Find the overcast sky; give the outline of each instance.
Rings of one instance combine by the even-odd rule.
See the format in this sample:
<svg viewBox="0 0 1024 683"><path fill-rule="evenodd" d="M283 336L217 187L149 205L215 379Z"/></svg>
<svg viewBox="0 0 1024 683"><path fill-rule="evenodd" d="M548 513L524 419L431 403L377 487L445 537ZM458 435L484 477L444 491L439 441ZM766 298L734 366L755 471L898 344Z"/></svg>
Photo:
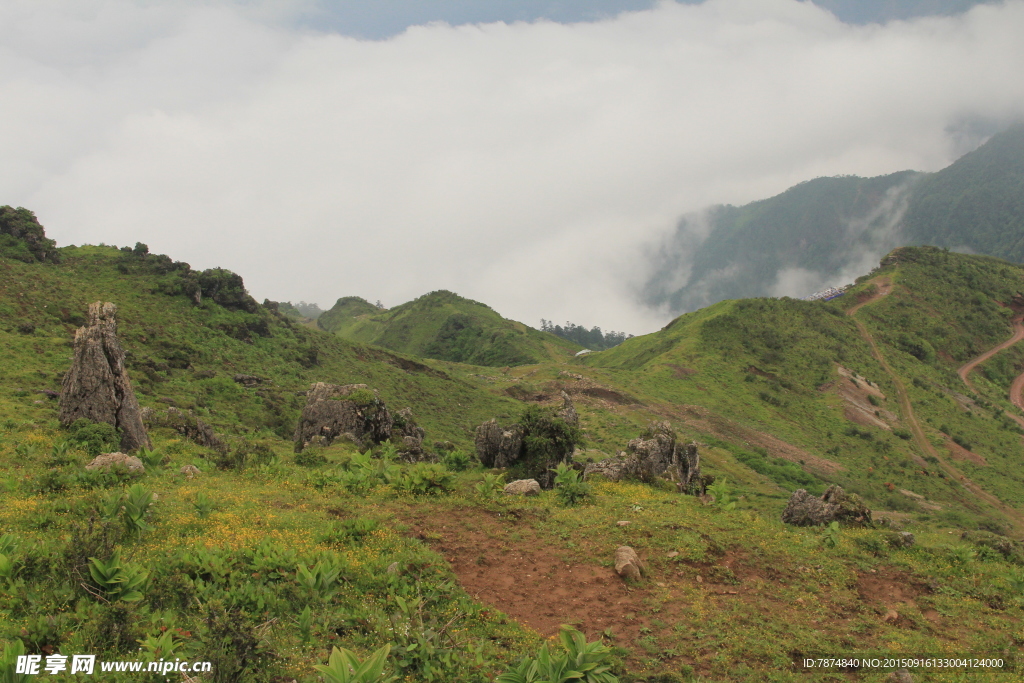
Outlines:
<svg viewBox="0 0 1024 683"><path fill-rule="evenodd" d="M709 0L701 4L633 2L438 2L443 13L421 14L422 1L368 3L67 0L0 0L0 203L32 208L59 244L147 242L152 250L203 268L221 266L241 273L254 297L331 304L340 296L359 295L391 306L442 287L487 303L504 315L537 326L541 317L640 334L665 324L665 314L638 307L634 288L645 279L643 250L673 229L679 216L718 201L737 204L773 195L804 179L837 174L875 175L903 169L938 170L1024 111L1024 0L977 6L945 17L928 13L964 9L971 2L821 2L826 8L793 0Z"/></svg>

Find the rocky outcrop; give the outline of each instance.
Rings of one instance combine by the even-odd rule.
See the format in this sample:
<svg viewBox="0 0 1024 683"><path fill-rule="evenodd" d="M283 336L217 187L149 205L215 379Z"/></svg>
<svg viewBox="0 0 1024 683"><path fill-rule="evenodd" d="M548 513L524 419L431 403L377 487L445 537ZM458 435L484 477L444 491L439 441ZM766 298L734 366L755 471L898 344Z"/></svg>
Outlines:
<svg viewBox="0 0 1024 683"><path fill-rule="evenodd" d="M296 452L300 452L309 444L328 446L337 439L346 437L362 449L388 440L392 436L393 420L383 401L363 384L337 385L318 382L307 392L307 401L299 420L294 437Z"/></svg>
<svg viewBox="0 0 1024 683"><path fill-rule="evenodd" d="M252 388L260 385L264 383L265 379L259 376L244 374L237 374L233 376L233 381L247 388Z"/></svg>
<svg viewBox="0 0 1024 683"><path fill-rule="evenodd" d="M622 546L616 549L614 557L615 570L619 575L625 579L634 580L640 580L645 572L645 567L636 553L630 546Z"/></svg>
<svg viewBox="0 0 1024 683"><path fill-rule="evenodd" d="M676 435L667 421L651 424L639 437L628 442L626 451L620 452L617 456L587 465L584 470L584 479L596 474L613 481L632 479L649 482L668 474L677 480L677 487L682 492L694 495L702 495L705 490L705 481L700 472L698 447L695 442L681 447L676 441Z"/></svg>
<svg viewBox="0 0 1024 683"><path fill-rule="evenodd" d="M200 470L194 465L190 464L184 466L179 470L180 474L184 475L186 480L192 480L200 474Z"/></svg>
<svg viewBox="0 0 1024 683"><path fill-rule="evenodd" d="M508 483L504 488L504 493L510 495L538 495L541 491L541 487L538 481L534 479L525 479L523 480L518 480Z"/></svg>
<svg viewBox="0 0 1024 683"><path fill-rule="evenodd" d="M425 430L417 425L410 408L404 408L392 416L392 426L389 438L404 461L411 462L418 462L427 458L423 445L425 434Z"/></svg>
<svg viewBox="0 0 1024 683"><path fill-rule="evenodd" d="M831 485L820 499L800 488L793 493L782 515L783 522L797 526L827 525L834 521L854 525L871 526L872 522L870 510L856 494L848 494L839 485Z"/></svg>
<svg viewBox="0 0 1024 683"><path fill-rule="evenodd" d="M979 530L969 530L962 533L961 538L979 548L984 547L994 550L1004 556L1007 561L1020 565L1024 563L1024 543L991 532Z"/></svg>
<svg viewBox="0 0 1024 683"><path fill-rule="evenodd" d="M98 455L88 464L84 467L88 471L107 471L121 469L126 470L129 474L137 476L145 473L145 467L138 457L132 456L119 452Z"/></svg>
<svg viewBox="0 0 1024 683"><path fill-rule="evenodd" d="M121 434L121 449L130 452L151 444L143 424L140 409L125 367L125 356L117 336L116 307L113 303L95 302L89 306L87 324L76 331L74 343L74 358L71 368L64 376L59 401L59 420L66 426L81 418L113 425Z"/></svg>
<svg viewBox="0 0 1024 683"><path fill-rule="evenodd" d="M222 452L227 451L227 445L215 432L212 427L204 422L190 411L186 413L172 406L163 411L157 411L150 409L143 409L142 416L145 423L151 427L162 427L169 428L198 445Z"/></svg>
<svg viewBox="0 0 1024 683"><path fill-rule="evenodd" d="M498 425L496 420L492 419L478 426L476 430L475 443L477 457L485 467L496 468L505 468L514 464L519 458L522 446L523 430L521 426L516 424L503 428Z"/></svg>
<svg viewBox="0 0 1024 683"><path fill-rule="evenodd" d="M563 406L557 411L556 415L568 424L576 427L580 424L578 414L570 397L565 391L561 391L561 396L563 400Z"/></svg>

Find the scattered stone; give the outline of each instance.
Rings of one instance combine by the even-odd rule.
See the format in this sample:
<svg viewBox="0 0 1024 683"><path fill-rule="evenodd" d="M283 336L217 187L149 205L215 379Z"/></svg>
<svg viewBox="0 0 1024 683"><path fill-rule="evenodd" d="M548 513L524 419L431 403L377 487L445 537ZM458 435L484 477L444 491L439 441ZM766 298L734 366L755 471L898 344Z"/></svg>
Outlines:
<svg viewBox="0 0 1024 683"><path fill-rule="evenodd" d="M621 546L615 552L614 560L615 562L615 571L622 577L626 579L638 580L641 579L646 570L643 564L633 549L628 546Z"/></svg>
<svg viewBox="0 0 1024 683"><path fill-rule="evenodd" d="M914 683L914 680L909 670L904 668L890 673L887 679L889 683Z"/></svg>
<svg viewBox="0 0 1024 683"><path fill-rule="evenodd" d="M699 574L696 578L697 583L701 583L702 584L704 580L702 576L700 575Z"/></svg>
<svg viewBox="0 0 1024 683"><path fill-rule="evenodd" d="M139 458L119 452L98 455L88 464L84 467L88 471L109 471L112 469L125 469L130 475L142 475L145 471L145 467Z"/></svg>
<svg viewBox="0 0 1024 683"><path fill-rule="evenodd" d="M620 527L625 527L630 525L632 523L629 521L618 521L617 520L616 525Z"/></svg>
<svg viewBox="0 0 1024 683"><path fill-rule="evenodd" d="M400 570L399 562L395 561L390 564L389 565L386 570L386 573L393 575L398 575Z"/></svg>
<svg viewBox="0 0 1024 683"><path fill-rule="evenodd" d="M882 620L886 623L896 623L899 618L899 613L892 609L889 609L884 616Z"/></svg>
<svg viewBox="0 0 1024 683"><path fill-rule="evenodd" d="M65 427L82 418L110 424L121 432L121 450L130 452L142 447L150 448L151 444L142 421L140 408L125 367L125 355L117 336L116 305L108 302L93 302L89 307L87 324L76 331L74 343L74 358L71 368L64 376L59 399L59 420Z"/></svg>
<svg viewBox="0 0 1024 683"><path fill-rule="evenodd" d="M680 553L676 551L672 551L667 554L668 559L669 558L673 558L679 556Z"/></svg>
<svg viewBox="0 0 1024 683"><path fill-rule="evenodd" d="M526 479L522 480L518 480L508 483L504 488L504 493L510 495L538 495L541 491L541 485L534 479Z"/></svg>
<svg viewBox="0 0 1024 683"><path fill-rule="evenodd" d="M802 489L796 490L792 495L782 515L782 521L797 526L805 526L826 525L834 521L857 525L871 526L871 512L857 494L847 494L839 485L831 485L820 499Z"/></svg>
<svg viewBox="0 0 1024 683"><path fill-rule="evenodd" d="M250 388L261 385L266 380L258 376L243 374L235 374L233 380L237 383L242 384L245 388Z"/></svg>
<svg viewBox="0 0 1024 683"><path fill-rule="evenodd" d="M500 427L494 418L476 427L475 444L477 457L485 467L500 468L506 468L515 463L519 457L522 445L523 429L520 425L514 424L504 428Z"/></svg>
<svg viewBox="0 0 1024 683"><path fill-rule="evenodd" d="M392 417L383 401L363 384L336 385L319 382L312 385L294 435L295 451L300 452L316 439L317 444L326 447L335 440L344 436L348 438L360 448L386 441L391 437L393 425Z"/></svg>
<svg viewBox="0 0 1024 683"><path fill-rule="evenodd" d="M195 466L190 464L184 466L180 469L180 473L184 475L187 480L191 480L200 474L200 470Z"/></svg>

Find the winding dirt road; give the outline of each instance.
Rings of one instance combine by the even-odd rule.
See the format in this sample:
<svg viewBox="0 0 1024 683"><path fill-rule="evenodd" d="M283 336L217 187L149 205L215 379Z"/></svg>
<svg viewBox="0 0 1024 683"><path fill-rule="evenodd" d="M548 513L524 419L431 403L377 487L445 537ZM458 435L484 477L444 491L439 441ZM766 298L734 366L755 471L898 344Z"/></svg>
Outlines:
<svg viewBox="0 0 1024 683"><path fill-rule="evenodd" d="M989 359L997 353L1024 339L1024 315L1013 318L1012 322L1014 333L1010 339L996 346L970 361L958 369L958 374L970 390L978 393L969 378L970 373L980 364ZM1021 396L1024 389L1024 372L1014 379L1009 392L1009 398L1015 406L1024 411L1024 397ZM1003 411L1006 415L1024 427L1024 418L1008 411Z"/></svg>
<svg viewBox="0 0 1024 683"><path fill-rule="evenodd" d="M880 277L873 282L879 287L875 294L847 310L847 315L852 318L862 337L870 346L872 355L887 373L893 383L904 422L910 429L914 440L921 452L934 458L947 476L962 483L974 496L987 502L1000 511L1016 525L1018 536L1024 528L1024 514L985 491L961 472L949 464L930 443L916 418L904 384L885 359L872 336L865 325L853 316L864 306L878 301L892 291L892 283L887 277ZM919 455L915 455L914 461L925 467L927 462ZM1018 378L1024 386L1024 379ZM999 350L998 346L993 353Z"/></svg>

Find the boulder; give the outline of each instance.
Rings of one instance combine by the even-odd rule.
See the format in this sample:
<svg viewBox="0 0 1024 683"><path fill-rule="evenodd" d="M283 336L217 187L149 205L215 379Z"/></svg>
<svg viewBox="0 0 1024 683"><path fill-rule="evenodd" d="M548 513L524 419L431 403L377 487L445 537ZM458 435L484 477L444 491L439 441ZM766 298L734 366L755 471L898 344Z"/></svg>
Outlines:
<svg viewBox="0 0 1024 683"><path fill-rule="evenodd" d="M494 418L476 427L475 444L477 457L485 467L494 468L505 468L511 466L518 460L522 446L523 430L520 425L514 424L504 428L500 427Z"/></svg>
<svg viewBox="0 0 1024 683"><path fill-rule="evenodd" d="M668 422L662 422L651 424L639 437L628 442L626 449L628 477L646 482L651 482L662 475L675 462L676 440L675 434Z"/></svg>
<svg viewBox="0 0 1024 683"><path fill-rule="evenodd" d="M673 454L673 461L678 479L676 488L682 493L697 496L701 496L705 494L708 481L700 472L700 461L698 445L695 441L683 447L676 447Z"/></svg>
<svg viewBox="0 0 1024 683"><path fill-rule="evenodd" d="M504 493L510 495L538 495L541 491L541 487L538 481L534 479L525 479L523 480L518 480L508 483L504 488Z"/></svg>
<svg viewBox="0 0 1024 683"><path fill-rule="evenodd" d="M914 683L913 677L908 669L903 668L890 673L887 679L888 683Z"/></svg>
<svg viewBox="0 0 1024 683"><path fill-rule="evenodd" d="M570 397L565 391L561 391L561 396L563 400L563 404L556 414L560 418L568 424L575 426L579 426L579 419L578 414Z"/></svg>
<svg viewBox="0 0 1024 683"><path fill-rule="evenodd" d="M157 411L147 408L142 410L142 416L145 423L151 427L164 427L169 428L198 445L214 449L219 452L226 452L228 446L215 432L212 427L204 422L191 411L185 412L174 407L170 407L163 411Z"/></svg>
<svg viewBox="0 0 1024 683"><path fill-rule="evenodd" d="M615 564L615 571L622 577L626 579L637 580L641 579L646 570L643 564L633 549L628 546L620 546L615 552L614 560Z"/></svg>
<svg viewBox="0 0 1024 683"><path fill-rule="evenodd" d="M803 489L796 490L792 495L782 515L782 522L799 526L826 525L834 521L855 525L871 526L871 512L857 494L847 494L839 485L831 485L819 499Z"/></svg>
<svg viewBox="0 0 1024 683"><path fill-rule="evenodd" d="M404 408L396 413L392 418L393 422L390 435L390 440L395 446L402 459L408 462L418 462L426 459L426 454L423 448L423 444L425 436L425 430L417 425L410 408Z"/></svg>
<svg viewBox="0 0 1024 683"><path fill-rule="evenodd" d="M584 480L590 479L594 475L599 475L604 478L611 481L619 481L627 477L627 460L624 452L618 456L605 459L597 462L589 463L585 466L583 476Z"/></svg>
<svg viewBox="0 0 1024 683"><path fill-rule="evenodd" d="M132 475L142 475L145 471L145 467L139 458L119 452L98 455L88 464L84 467L88 471L109 471L112 469L123 469Z"/></svg>
<svg viewBox="0 0 1024 683"><path fill-rule="evenodd" d="M125 356L117 336L116 305L108 302L93 302L89 307L87 324L77 330L74 341L74 358L70 369L64 376L59 401L59 420L66 427L81 418L111 424L121 432L121 450L130 452L142 447L150 448L151 444L142 421L141 412L125 367Z"/></svg>
<svg viewBox="0 0 1024 683"><path fill-rule="evenodd" d="M886 539L890 546L896 548L906 548L911 547L916 543L914 534L907 532L888 532L886 535Z"/></svg>
<svg viewBox="0 0 1024 683"><path fill-rule="evenodd" d="M388 440L392 435L393 420L383 401L363 384L337 385L319 382L312 385L306 396L307 400L294 434L295 451L300 452L314 440L321 446L327 447L335 440L343 436L349 438L361 449Z"/></svg>
<svg viewBox="0 0 1024 683"><path fill-rule="evenodd" d="M200 474L200 470L194 465L184 465L180 470L180 473L184 475L187 480L191 480Z"/></svg>
<svg viewBox="0 0 1024 683"><path fill-rule="evenodd" d="M250 388L261 385L265 380L259 376L244 374L236 374L233 378L234 382L241 384L246 388Z"/></svg>

